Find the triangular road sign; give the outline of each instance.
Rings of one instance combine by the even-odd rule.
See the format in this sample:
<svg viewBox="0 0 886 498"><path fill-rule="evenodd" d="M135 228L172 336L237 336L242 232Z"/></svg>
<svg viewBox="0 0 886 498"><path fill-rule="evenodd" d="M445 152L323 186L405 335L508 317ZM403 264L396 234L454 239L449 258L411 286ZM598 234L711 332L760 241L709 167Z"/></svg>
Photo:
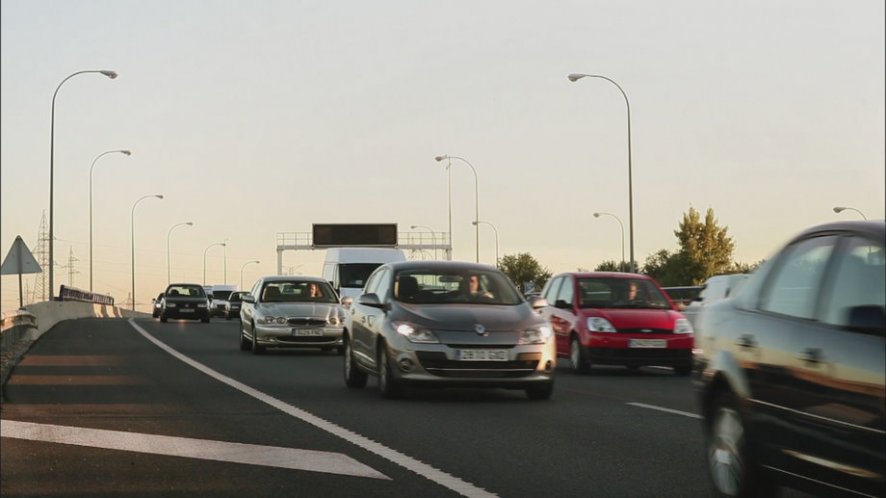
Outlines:
<svg viewBox="0 0 886 498"><path fill-rule="evenodd" d="M43 271L39 264L34 257L20 236L17 236L9 252L0 267L0 274L5 275L40 273Z"/></svg>

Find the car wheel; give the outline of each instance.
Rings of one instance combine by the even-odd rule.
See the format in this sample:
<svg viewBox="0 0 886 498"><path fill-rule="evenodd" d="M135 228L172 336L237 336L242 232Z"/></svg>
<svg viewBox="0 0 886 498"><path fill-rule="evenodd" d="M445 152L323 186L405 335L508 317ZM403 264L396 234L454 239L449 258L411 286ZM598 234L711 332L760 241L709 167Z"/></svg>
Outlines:
<svg viewBox="0 0 886 498"><path fill-rule="evenodd" d="M379 345L378 360L378 384L380 393L384 398L393 399L399 398L402 394L402 387L392 377L391 365L388 356L386 344L382 343Z"/></svg>
<svg viewBox="0 0 886 498"><path fill-rule="evenodd" d="M203 323L210 323L210 318L208 317L204 318L202 318L201 321Z"/></svg>
<svg viewBox="0 0 886 498"><path fill-rule="evenodd" d="M539 386L528 388L526 390L527 397L531 400L549 400L553 393L554 382L552 381L547 383L542 386Z"/></svg>
<svg viewBox="0 0 886 498"><path fill-rule="evenodd" d="M263 354L265 351L265 347L258 344L257 339L257 333L255 330L254 324L252 329L251 346L251 352L256 355Z"/></svg>
<svg viewBox="0 0 886 498"><path fill-rule="evenodd" d="M682 366L677 366L673 368L674 372L677 376L687 376L691 373L692 369L691 365L680 365Z"/></svg>
<svg viewBox="0 0 886 498"><path fill-rule="evenodd" d="M168 319L166 315L165 314L161 314L160 317L160 321L163 323L167 323Z"/></svg>
<svg viewBox="0 0 886 498"><path fill-rule="evenodd" d="M242 325L241 324L240 331L240 350L242 351L246 351L250 350L251 346L251 342L250 340L246 338Z"/></svg>
<svg viewBox="0 0 886 498"><path fill-rule="evenodd" d="M590 367L584 347L581 345L577 336L573 336L570 346L570 359L571 367L575 373L587 373Z"/></svg>
<svg viewBox="0 0 886 498"><path fill-rule="evenodd" d="M746 425L741 415L734 397L731 393L726 392L719 395L711 409L711 424L707 427L706 440L706 454L709 473L716 492L719 496L740 497L775 497L778 489L767 477L756 463L748 449Z"/></svg>
<svg viewBox="0 0 886 498"><path fill-rule="evenodd" d="M344 340L344 374L346 386L350 388L364 388L367 382L368 375L356 366L351 345L349 338L345 337Z"/></svg>

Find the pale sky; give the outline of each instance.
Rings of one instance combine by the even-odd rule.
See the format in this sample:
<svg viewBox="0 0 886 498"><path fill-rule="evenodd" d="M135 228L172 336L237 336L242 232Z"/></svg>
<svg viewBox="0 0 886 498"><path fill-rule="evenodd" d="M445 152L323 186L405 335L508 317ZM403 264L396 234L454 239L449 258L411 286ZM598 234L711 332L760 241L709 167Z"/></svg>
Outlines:
<svg viewBox="0 0 886 498"><path fill-rule="evenodd" d="M125 303L131 287L131 222L133 205L144 195L164 194L138 202L134 215L137 300L143 310L167 284L167 242L170 246L172 280L202 282L205 253L207 283L246 284L276 271L276 233L310 231L313 223L397 223L402 233L415 224L448 231L448 176L437 154L464 157L478 170L479 218L497 227L500 256L527 252L554 273L621 259L621 231L614 217L592 217L596 210L615 214L629 233L626 105L616 86L600 78L568 82L568 73L600 74L618 82L629 98L631 112L635 258L641 263L658 249L677 250L674 232L687 209L712 210L735 241L735 259L748 264L764 259L798 231L821 222L861 217L854 211L832 212L834 206L852 206L871 218L884 218L884 135L884 4L883 0L647 1L442 1L2 0L2 85L0 158L2 225L0 249L4 258L18 234L36 254L41 217L49 215L50 123L53 91L65 77L79 70L115 69L117 80L91 73L73 77L60 88L55 108L55 283L89 289L89 167L107 150L132 149L132 157L109 153L96 162L93 179L94 289ZM455 259L474 260L474 176L467 164L452 162L452 234ZM305 275L319 275L324 251L285 251L283 264ZM480 226L480 261L495 262L495 234L489 225ZM2 311L18 307L17 277L2 276ZM35 275L24 276L25 288L34 290Z"/></svg>

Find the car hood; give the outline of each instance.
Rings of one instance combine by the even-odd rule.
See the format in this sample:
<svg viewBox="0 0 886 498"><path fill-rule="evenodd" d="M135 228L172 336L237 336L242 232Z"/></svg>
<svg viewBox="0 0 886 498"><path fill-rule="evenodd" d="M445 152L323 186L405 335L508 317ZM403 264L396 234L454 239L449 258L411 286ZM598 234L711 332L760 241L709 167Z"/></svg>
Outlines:
<svg viewBox="0 0 886 498"><path fill-rule="evenodd" d="M616 329L636 329L640 328L661 329L666 329L673 330L675 322L679 318L685 318L682 314L674 310L668 309L635 309L594 308L582 310L587 317L599 317L604 318L610 322Z"/></svg>
<svg viewBox="0 0 886 498"><path fill-rule="evenodd" d="M525 303L517 305L483 305L473 304L420 305L397 303L393 315L392 320L406 321L435 330L442 330L456 332L469 332L476 335L476 326L481 325L489 332L507 332L520 331L546 324L545 320L536 313Z"/></svg>
<svg viewBox="0 0 886 498"><path fill-rule="evenodd" d="M256 306L256 310L259 314L274 316L294 316L317 317L327 317L338 305L334 303L294 302L287 302L285 303L264 303Z"/></svg>

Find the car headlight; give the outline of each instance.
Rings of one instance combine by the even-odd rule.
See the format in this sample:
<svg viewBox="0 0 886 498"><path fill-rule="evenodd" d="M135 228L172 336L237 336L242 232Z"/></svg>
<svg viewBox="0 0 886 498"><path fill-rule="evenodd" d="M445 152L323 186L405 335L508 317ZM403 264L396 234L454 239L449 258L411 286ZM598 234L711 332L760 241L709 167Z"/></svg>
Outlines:
<svg viewBox="0 0 886 498"><path fill-rule="evenodd" d="M287 319L283 316L278 317L267 315L269 316L265 316L257 318L257 322L260 324L270 325L275 323L281 325L286 323Z"/></svg>
<svg viewBox="0 0 886 498"><path fill-rule="evenodd" d="M547 342L553 335L551 327L545 325L537 328L523 331L520 336L518 344L542 344Z"/></svg>
<svg viewBox="0 0 886 498"><path fill-rule="evenodd" d="M603 318L597 317L589 317L587 320L587 329L591 332L604 332L615 333L616 330L609 321Z"/></svg>
<svg viewBox="0 0 886 498"><path fill-rule="evenodd" d="M417 328L408 323L399 323L395 325L395 330L401 335L407 338L410 342L417 343L431 344L440 342L439 340L433 332L427 329L421 328Z"/></svg>
<svg viewBox="0 0 886 498"><path fill-rule="evenodd" d="M694 332L693 328L691 324L688 319L684 318L680 318L675 321L674 334L693 334Z"/></svg>
<svg viewBox="0 0 886 498"><path fill-rule="evenodd" d="M166 307L171 308L176 308L177 306L177 304L175 303L166 303Z"/></svg>

